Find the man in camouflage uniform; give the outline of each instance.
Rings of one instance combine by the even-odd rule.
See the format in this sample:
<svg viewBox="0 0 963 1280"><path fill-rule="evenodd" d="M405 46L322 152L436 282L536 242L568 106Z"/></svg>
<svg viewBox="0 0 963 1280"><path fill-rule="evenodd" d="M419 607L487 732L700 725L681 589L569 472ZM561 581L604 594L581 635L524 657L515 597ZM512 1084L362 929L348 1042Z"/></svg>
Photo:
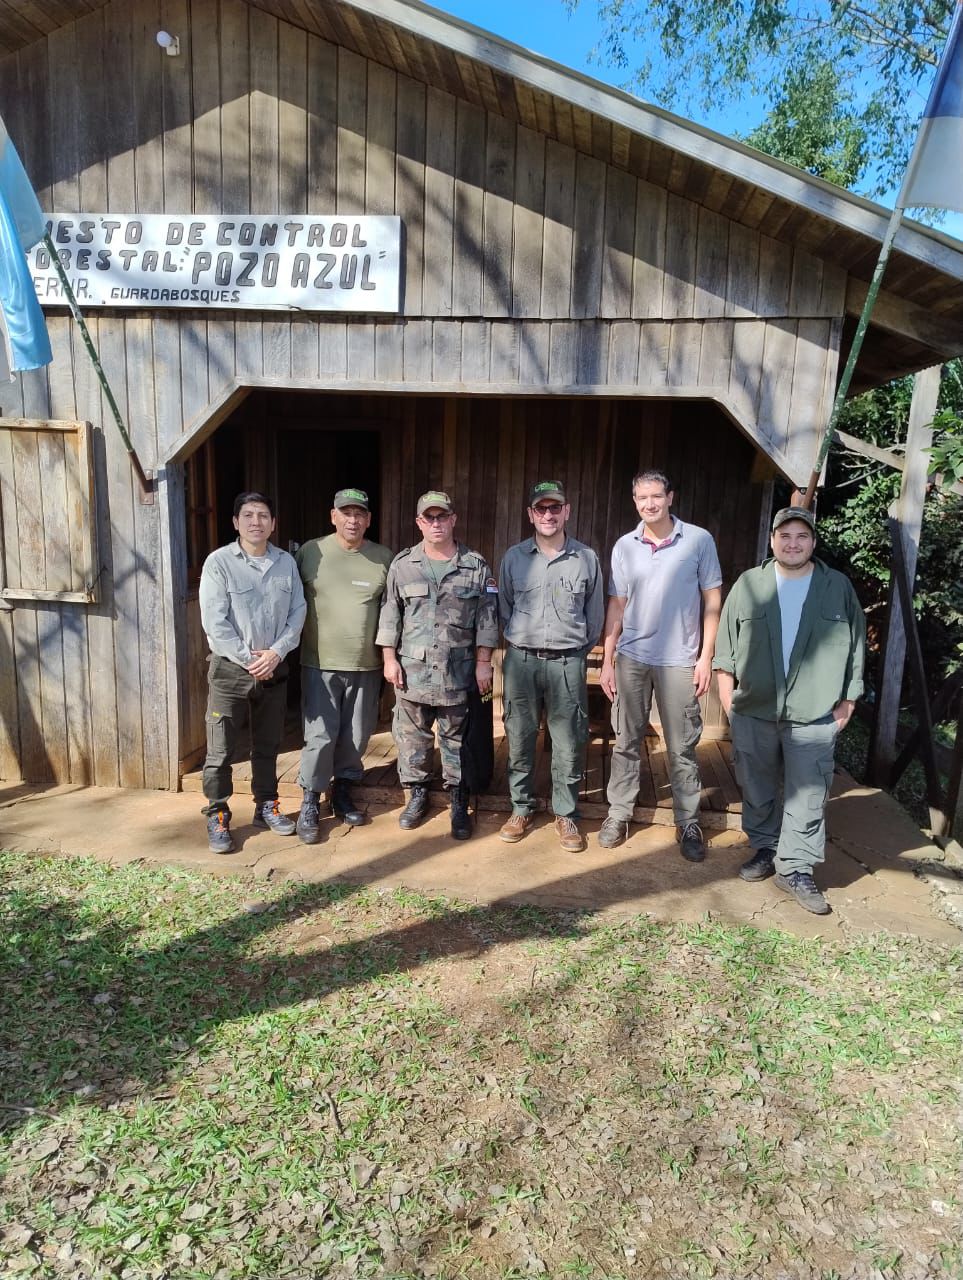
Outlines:
<svg viewBox="0 0 963 1280"><path fill-rule="evenodd" d="M393 733L398 751L398 771L402 786L410 789L410 798L398 821L404 831L417 827L427 810L436 723L438 729L444 785L450 796L452 837L465 840L471 836L467 789L461 780L461 745L467 717L467 694L474 684L484 696L492 687L492 651L498 642L497 585L484 558L454 539L457 518L447 493L430 490L418 499L416 521L424 541L400 553L390 566L375 644L383 648L384 676L396 689Z"/></svg>

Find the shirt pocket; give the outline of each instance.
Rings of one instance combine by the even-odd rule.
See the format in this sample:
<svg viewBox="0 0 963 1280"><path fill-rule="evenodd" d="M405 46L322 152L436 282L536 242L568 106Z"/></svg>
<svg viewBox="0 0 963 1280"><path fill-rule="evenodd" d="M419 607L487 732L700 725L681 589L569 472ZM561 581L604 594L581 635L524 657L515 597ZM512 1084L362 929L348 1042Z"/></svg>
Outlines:
<svg viewBox="0 0 963 1280"><path fill-rule="evenodd" d="M229 584L228 592L232 609L235 613L240 612L249 616L254 607L255 599L255 589L253 584Z"/></svg>
<svg viewBox="0 0 963 1280"><path fill-rule="evenodd" d="M474 629L481 592L479 584L467 578L457 577L446 582L445 603L444 609L447 624L451 629L456 640L460 638L459 633Z"/></svg>
<svg viewBox="0 0 963 1280"><path fill-rule="evenodd" d="M751 656L770 652L770 636L766 610L759 606L749 606L739 613L737 621L738 629L738 640L737 657L742 654L742 660L738 665L744 670Z"/></svg>
<svg viewBox="0 0 963 1280"><path fill-rule="evenodd" d="M406 600L416 600L426 598L430 595L428 583L424 582L411 582L403 585L400 590L401 596Z"/></svg>
<svg viewBox="0 0 963 1280"><path fill-rule="evenodd" d="M577 618L582 616L584 612L584 602L588 584L586 578L573 576L561 579L556 586L555 593L556 608L560 616L567 618Z"/></svg>
<svg viewBox="0 0 963 1280"><path fill-rule="evenodd" d="M838 612L830 606L825 606L821 612L819 624L822 642L835 648L849 648L851 641L851 635L848 620L844 613Z"/></svg>

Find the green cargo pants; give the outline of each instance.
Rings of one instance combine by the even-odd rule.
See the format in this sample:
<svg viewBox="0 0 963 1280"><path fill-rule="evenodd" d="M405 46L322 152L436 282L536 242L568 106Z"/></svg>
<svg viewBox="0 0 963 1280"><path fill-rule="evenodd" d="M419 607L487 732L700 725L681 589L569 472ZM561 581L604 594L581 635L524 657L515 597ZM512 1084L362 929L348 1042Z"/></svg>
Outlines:
<svg viewBox="0 0 963 1280"><path fill-rule="evenodd" d="M588 732L586 658L584 654L541 659L532 653L509 646L505 654L503 669L504 721L509 751L508 774L513 813L530 815L535 812L534 781L536 745L542 712L544 708L551 743L552 810L557 817L574 816L583 775Z"/></svg>
<svg viewBox="0 0 963 1280"><path fill-rule="evenodd" d="M825 809L832 781L838 727L832 715L809 724L765 720L730 712L730 725L734 767L743 795L742 827L754 849L775 849L775 870L784 875L794 871L812 872L813 867L823 861L826 835Z"/></svg>

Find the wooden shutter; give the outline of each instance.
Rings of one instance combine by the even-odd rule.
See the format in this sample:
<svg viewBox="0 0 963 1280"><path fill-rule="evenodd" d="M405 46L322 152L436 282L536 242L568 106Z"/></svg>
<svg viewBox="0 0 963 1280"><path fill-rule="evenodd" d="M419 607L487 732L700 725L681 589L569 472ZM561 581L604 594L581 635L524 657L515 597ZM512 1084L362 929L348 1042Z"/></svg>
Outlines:
<svg viewBox="0 0 963 1280"><path fill-rule="evenodd" d="M97 567L94 486L90 423L77 421L13 419L0 418L0 533L3 539L0 566L0 596L10 599L96 603L98 596L99 571Z"/></svg>

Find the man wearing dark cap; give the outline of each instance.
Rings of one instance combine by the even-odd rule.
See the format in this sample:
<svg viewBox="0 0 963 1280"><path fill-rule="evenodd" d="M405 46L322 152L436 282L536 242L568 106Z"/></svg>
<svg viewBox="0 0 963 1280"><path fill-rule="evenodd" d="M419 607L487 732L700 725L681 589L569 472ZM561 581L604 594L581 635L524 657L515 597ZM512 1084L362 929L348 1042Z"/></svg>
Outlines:
<svg viewBox="0 0 963 1280"><path fill-rule="evenodd" d="M833 774L835 745L861 694L866 622L850 580L814 557L815 519L808 509L791 507L778 510L773 520L771 540L772 558L740 575L723 607L714 661L721 703L729 717L735 768L742 791L742 825L754 852L738 873L743 880L756 881L775 875L777 885L810 912L823 915L831 909L814 882L813 868L824 860L825 810Z"/></svg>
<svg viewBox="0 0 963 1280"><path fill-rule="evenodd" d="M551 739L552 804L556 833L563 848L576 853L586 846L575 815L588 733L586 656L600 636L605 610L602 574L596 552L565 533L571 509L560 483L544 480L531 487L527 512L535 534L505 552L499 575L499 610L507 646L504 663L504 720L509 749L509 782L513 812L500 831L501 839L512 844L522 839L535 819L534 778L536 743L543 709Z"/></svg>
<svg viewBox="0 0 963 1280"><path fill-rule="evenodd" d="M393 731L398 751L399 781L411 794L398 822L404 831L417 827L427 812L434 746L434 728L437 724L444 785L450 796L451 835L458 840L471 837L467 789L461 781L461 746L467 718L467 694L474 685L484 695L492 689L492 651L498 642L497 585L484 558L457 541L454 533L457 517L448 493L437 490L424 493L417 502L416 522L423 541L401 552L391 564L375 643L383 648L385 678L396 690Z"/></svg>
<svg viewBox="0 0 963 1280"><path fill-rule="evenodd" d="M343 488L335 494L330 516L335 533L305 543L295 556L305 591L307 614L301 648L304 744L299 775L304 795L297 823L298 837L308 845L320 840L320 792L328 793L334 817L355 827L365 820L351 793L351 785L363 776L362 759L377 721L381 684L381 658L374 641L392 551L364 537L372 521L368 494L359 488Z"/></svg>

